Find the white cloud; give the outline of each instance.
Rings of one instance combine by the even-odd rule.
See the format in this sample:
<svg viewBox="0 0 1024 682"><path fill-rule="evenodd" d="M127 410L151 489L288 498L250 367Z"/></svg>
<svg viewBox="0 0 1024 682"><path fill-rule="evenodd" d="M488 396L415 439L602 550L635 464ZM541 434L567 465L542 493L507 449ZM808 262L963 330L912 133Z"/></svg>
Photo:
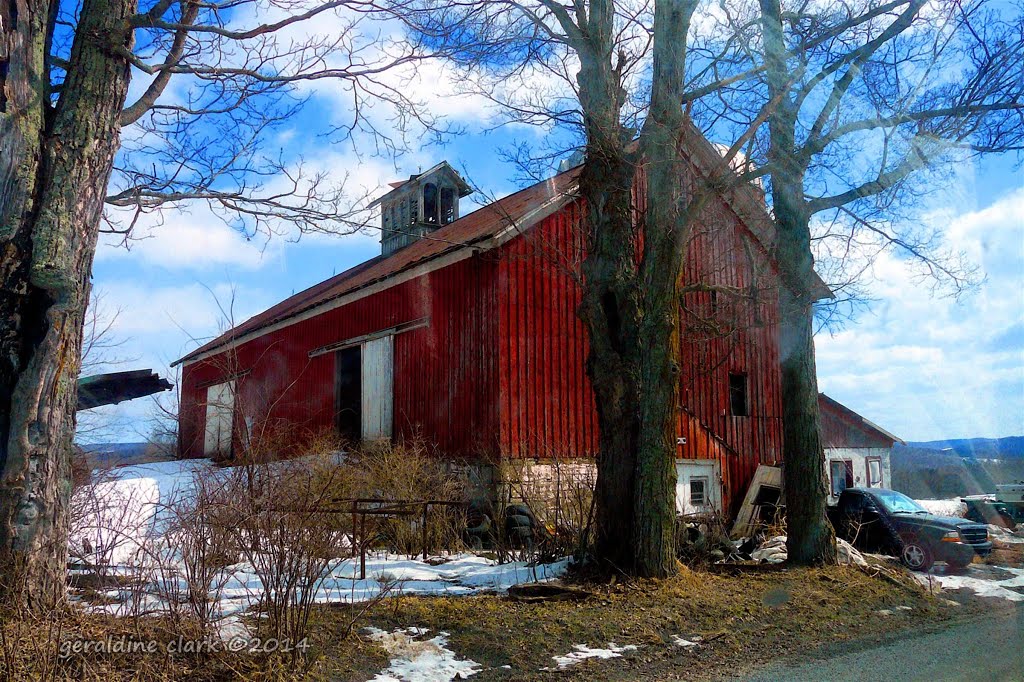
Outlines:
<svg viewBox="0 0 1024 682"><path fill-rule="evenodd" d="M109 235L101 241L96 258L101 261L129 258L170 269L199 269L228 265L251 269L259 268L271 254L267 247L273 244L260 235L251 239L226 224L204 205L196 205L186 210L169 210L160 215L154 213L144 216L133 231L133 238L127 247L120 245L117 236Z"/></svg>
<svg viewBox="0 0 1024 682"><path fill-rule="evenodd" d="M833 336L821 335L817 340L820 389L905 439L925 440L954 437L1019 435L1024 432L1024 190L1015 190L990 206L954 218L945 233L952 248L965 251L985 272L988 280L962 301L933 297L898 258L886 252L874 263L869 293L879 299L873 310L851 327Z"/></svg>

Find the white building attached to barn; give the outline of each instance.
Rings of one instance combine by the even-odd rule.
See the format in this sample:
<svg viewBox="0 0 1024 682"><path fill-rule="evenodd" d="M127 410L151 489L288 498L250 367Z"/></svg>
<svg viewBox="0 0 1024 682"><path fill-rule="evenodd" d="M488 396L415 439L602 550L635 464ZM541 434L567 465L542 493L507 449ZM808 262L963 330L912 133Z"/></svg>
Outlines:
<svg viewBox="0 0 1024 682"><path fill-rule="evenodd" d="M820 423L829 479L829 504L835 504L842 490L849 487L865 487L892 488L891 451L894 443L904 441L821 392L819 398Z"/></svg>

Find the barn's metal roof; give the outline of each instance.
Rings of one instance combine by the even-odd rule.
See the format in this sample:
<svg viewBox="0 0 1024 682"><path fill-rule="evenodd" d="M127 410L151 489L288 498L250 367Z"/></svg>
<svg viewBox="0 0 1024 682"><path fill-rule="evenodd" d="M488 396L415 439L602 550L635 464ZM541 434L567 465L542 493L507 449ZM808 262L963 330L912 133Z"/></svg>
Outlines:
<svg viewBox="0 0 1024 682"><path fill-rule="evenodd" d="M819 409L822 415L823 446L837 448L850 447L868 447L874 444L890 447L894 442L905 444L903 440L862 416L856 412L823 393L819 393ZM838 427L830 421L834 419L840 420L847 428L854 429L854 433Z"/></svg>
<svg viewBox="0 0 1024 682"><path fill-rule="evenodd" d="M174 362L172 366L195 360L233 342L241 343L245 337L255 337L268 326L284 324L288 320L344 296L392 277L449 253L466 248L489 249L499 244L498 235L509 235L510 228L517 234L526 230L558 208L574 199L581 166L576 166L477 210L436 230L388 256L378 256L288 298L246 321ZM724 198L766 253L771 253L775 240L775 226L766 210L763 195L749 183L724 191ZM707 174L721 161L721 156L696 127L691 126L691 134L685 136L690 157L700 173ZM830 298L833 294L815 273L812 285L818 298Z"/></svg>
<svg viewBox="0 0 1024 682"><path fill-rule="evenodd" d="M527 229L543 216L537 210L560 199L566 202L572 199L579 169L572 169L494 202L436 230L388 256L378 256L290 297L242 323L175 362L180 364L260 329L297 315L346 294L388 278L417 265L456 250L476 245L486 249L485 241L510 228Z"/></svg>

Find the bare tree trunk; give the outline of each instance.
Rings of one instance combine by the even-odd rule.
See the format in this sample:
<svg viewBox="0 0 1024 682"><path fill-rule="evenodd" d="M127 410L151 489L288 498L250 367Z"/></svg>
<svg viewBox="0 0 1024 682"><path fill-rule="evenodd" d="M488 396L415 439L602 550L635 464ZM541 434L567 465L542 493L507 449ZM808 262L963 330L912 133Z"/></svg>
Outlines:
<svg viewBox="0 0 1024 682"><path fill-rule="evenodd" d="M19 4L7 83L8 91L18 93L0 114L5 154L0 160L0 203L3 221L0 236L0 275L3 279L3 296L0 300L0 395L9 396L0 407L0 600L9 605L45 610L63 600L66 575L71 440L73 435L83 317L104 197L119 139L119 118L131 76L124 52L131 47L127 19L135 12L134 0L84 0L59 108L50 110L45 64L50 16L57 6L28 0Z"/></svg>
<svg viewBox="0 0 1024 682"><path fill-rule="evenodd" d="M779 0L760 0L769 91L771 98L778 103L769 118L770 147L769 160L775 167L772 177L773 206L778 235L775 255L780 271L780 342L783 428L784 482L786 505L788 562L798 565L818 565L836 563L836 553L834 533L826 517L827 492L824 473L824 455L818 425L817 386L813 339L813 296L811 286L814 276L809 227L810 214L803 194L805 166L798 157L795 136L798 108L789 94L789 77Z"/></svg>
<svg viewBox="0 0 1024 682"><path fill-rule="evenodd" d="M812 332L813 313L811 303L798 301L783 287L781 294L784 313L780 325L781 370L783 415L784 483L786 494L787 550L789 563L799 565L823 565L836 563L835 537L826 515L827 490L825 472L825 459L820 438L815 360Z"/></svg>
<svg viewBox="0 0 1024 682"><path fill-rule="evenodd" d="M685 171L681 148L685 119L681 106L683 92L688 28L695 3L688 0L661 0L655 5L653 74L650 112L643 129L642 138L648 187L643 234L643 260L639 271L643 314L639 330L640 364L640 436L638 444L633 541L636 553L636 573L647 577L667 577L676 571L675 532L676 443L679 415L679 343L680 325L679 286L689 233L689 217L684 185Z"/></svg>
<svg viewBox="0 0 1024 682"><path fill-rule="evenodd" d="M637 340L638 305L635 289L635 236L633 231L631 190L635 167L625 153L625 143L613 140L611 149L603 149L591 142L579 187L587 209L588 248L583 266L585 286L579 313L588 329L590 341L587 369L594 392L599 424L598 473L596 487L596 553L598 560L622 571L632 571L633 554L629 541L633 519L633 491L636 445L638 435Z"/></svg>
<svg viewBox="0 0 1024 682"><path fill-rule="evenodd" d="M612 0L592 0L586 32L579 35L575 48L582 64L577 78L587 140L586 160L580 179L580 191L585 207L586 256L583 265L584 286L579 315L588 329L590 342L587 369L597 406L599 434L598 471L596 486L596 523L595 554L599 563L621 571L632 572L634 559L630 539L633 525L633 490L638 432L637 326L639 317L636 283L637 262L632 190L636 164L635 155L626 150L632 134L621 126L620 117L625 98L620 69L613 66L614 26L614 4Z"/></svg>

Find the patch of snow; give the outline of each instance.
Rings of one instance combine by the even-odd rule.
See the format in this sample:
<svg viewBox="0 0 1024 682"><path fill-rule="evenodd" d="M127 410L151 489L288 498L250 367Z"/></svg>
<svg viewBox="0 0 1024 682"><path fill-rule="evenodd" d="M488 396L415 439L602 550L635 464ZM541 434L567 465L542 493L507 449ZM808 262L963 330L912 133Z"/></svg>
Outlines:
<svg viewBox="0 0 1024 682"><path fill-rule="evenodd" d="M481 665L469 659L458 659L453 651L447 648L448 633L442 631L436 636L430 639L417 639L428 633L426 629L413 627L396 630L390 633L373 627L365 629L371 639L379 643L392 657L389 667L373 678L370 682L447 682L457 679L465 679L481 671Z"/></svg>
<svg viewBox="0 0 1024 682"><path fill-rule="evenodd" d="M579 644L573 645L573 651L563 656L556 656L552 657L557 664L557 669L564 669L575 665L586 659L592 658L607 659L621 657L623 652L636 650L638 646L632 645L617 646L614 642L610 642L606 648L592 648L583 644ZM551 668L545 668L542 670L551 670Z"/></svg>
<svg viewBox="0 0 1024 682"><path fill-rule="evenodd" d="M1000 598L1015 602L1024 601L1024 568L994 567L981 564L967 566L965 571L955 574L936 573L927 575L915 574L916 579L927 585L929 581L935 581L945 590L964 589L972 591L979 596Z"/></svg>
<svg viewBox="0 0 1024 682"><path fill-rule="evenodd" d="M915 500L931 513L935 515L949 517L961 517L965 516L967 510L965 505L958 496L957 498L938 500L924 499L926 500Z"/></svg>
<svg viewBox="0 0 1024 682"><path fill-rule="evenodd" d="M73 556L97 565L123 565L137 558L148 539L162 534L170 517L166 512L167 505L174 499L191 493L195 474L212 467L210 460L200 459L141 464L93 472L97 482L82 487L75 491L72 506L82 518L73 530L69 540Z"/></svg>
<svg viewBox="0 0 1024 682"><path fill-rule="evenodd" d="M1004 527L992 524L988 524L988 528L990 539L994 542L999 542L1007 544L1024 544L1024 532L1020 531L1012 531Z"/></svg>
<svg viewBox="0 0 1024 682"><path fill-rule="evenodd" d="M673 643L677 646L685 648L694 647L701 641L701 637L694 637L690 640L684 638L678 635L672 635Z"/></svg>

